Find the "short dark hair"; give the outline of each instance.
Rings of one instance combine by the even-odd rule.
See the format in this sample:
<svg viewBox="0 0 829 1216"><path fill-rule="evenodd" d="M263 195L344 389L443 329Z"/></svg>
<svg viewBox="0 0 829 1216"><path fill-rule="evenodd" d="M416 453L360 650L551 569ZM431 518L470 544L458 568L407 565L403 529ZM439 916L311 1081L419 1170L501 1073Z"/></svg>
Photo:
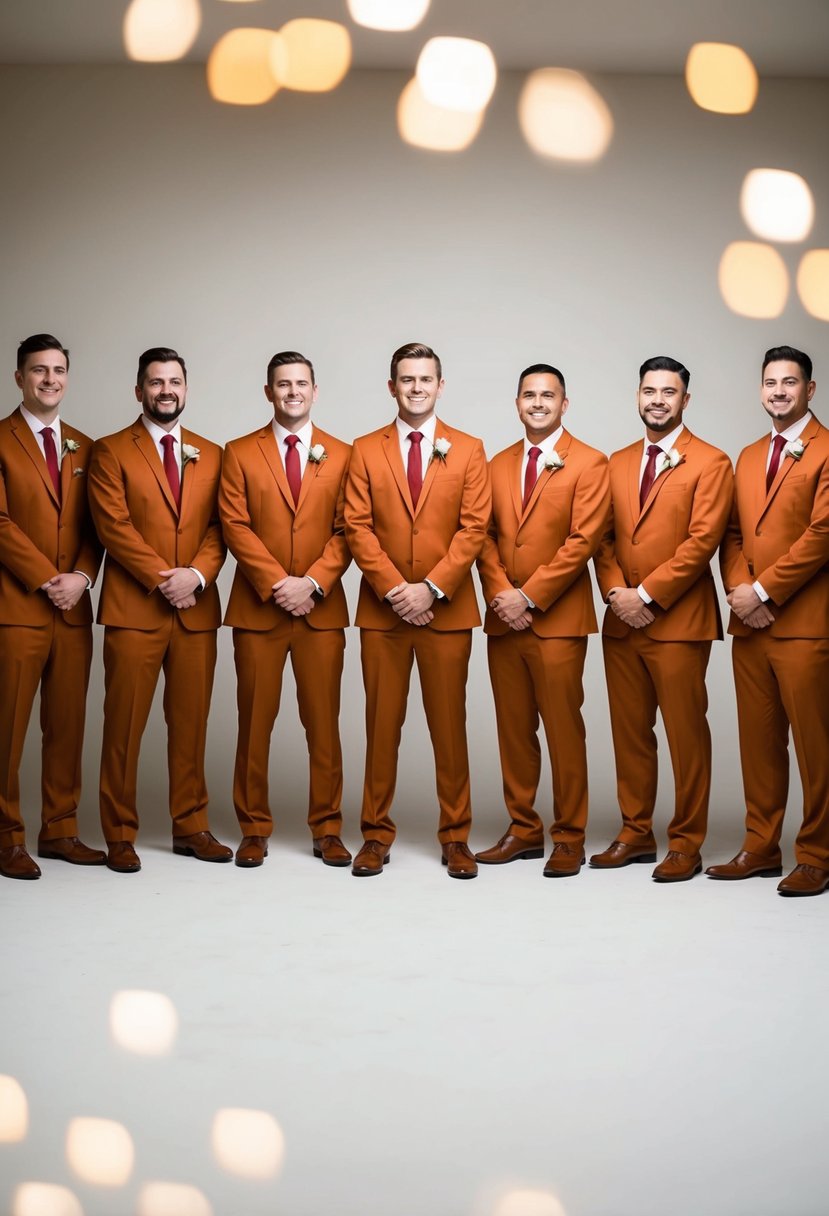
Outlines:
<svg viewBox="0 0 829 1216"><path fill-rule="evenodd" d="M181 366L185 384L187 380L187 372L184 360L174 349L165 347L153 347L143 352L139 357L136 384L139 389L143 384L147 369L150 364L156 362L178 362Z"/></svg>
<svg viewBox="0 0 829 1216"><path fill-rule="evenodd" d="M398 365L403 359L415 359L428 358L434 360L438 379L442 379L442 368L440 359L433 349L423 343L408 343L397 349L392 356L390 367L390 381L396 381Z"/></svg>
<svg viewBox="0 0 829 1216"><path fill-rule="evenodd" d="M69 352L54 335L42 333L33 335L21 341L17 351L17 371L23 371L28 355L49 350L60 350L66 361L67 371L69 367Z"/></svg>
<svg viewBox="0 0 829 1216"><path fill-rule="evenodd" d="M769 363L780 361L794 362L799 365L803 372L806 381L812 381L813 366L811 358L803 352L790 346L779 346L768 349L765 355L762 366L761 377Z"/></svg>
<svg viewBox="0 0 829 1216"><path fill-rule="evenodd" d="M564 377L560 370L550 364L542 363L538 363L529 366L522 371L519 377L517 395L520 395L521 390L524 379L530 375L543 374L550 374L556 376L559 380L566 395L566 386Z"/></svg>
<svg viewBox="0 0 829 1216"><path fill-rule="evenodd" d="M639 382L640 386L646 374L651 371L669 371L679 375L687 392L690 379L690 372L682 363L668 356L657 356L644 361L639 370Z"/></svg>
<svg viewBox="0 0 829 1216"><path fill-rule="evenodd" d="M267 382L270 387L274 377L273 373L278 367L291 364L303 364L309 367L311 375L311 383L315 386L315 374L313 365L309 359L301 353L294 351L283 351L274 355L269 362L267 369Z"/></svg>

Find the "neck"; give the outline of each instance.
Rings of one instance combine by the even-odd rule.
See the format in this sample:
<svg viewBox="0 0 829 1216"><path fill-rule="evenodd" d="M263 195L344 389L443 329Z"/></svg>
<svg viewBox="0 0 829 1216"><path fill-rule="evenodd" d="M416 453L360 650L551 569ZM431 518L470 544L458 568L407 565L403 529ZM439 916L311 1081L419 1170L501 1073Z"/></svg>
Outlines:
<svg viewBox="0 0 829 1216"><path fill-rule="evenodd" d="M413 416L409 415L404 409L399 407L398 415L405 424L414 429L418 430L427 422L434 417L434 409L427 415Z"/></svg>
<svg viewBox="0 0 829 1216"><path fill-rule="evenodd" d="M46 409L38 403L31 404L24 401L22 404L30 414L36 418L45 426L51 425L57 417L59 412L59 405Z"/></svg>

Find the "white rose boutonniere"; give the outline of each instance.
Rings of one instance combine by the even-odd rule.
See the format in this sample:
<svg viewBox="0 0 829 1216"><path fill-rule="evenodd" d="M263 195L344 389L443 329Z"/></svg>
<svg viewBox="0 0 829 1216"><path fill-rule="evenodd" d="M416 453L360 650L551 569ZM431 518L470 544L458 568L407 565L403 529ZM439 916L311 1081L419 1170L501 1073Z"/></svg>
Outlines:
<svg viewBox="0 0 829 1216"><path fill-rule="evenodd" d="M450 441L444 437L438 437L435 441L432 452L430 457L430 461L435 458L444 463L450 450L452 445Z"/></svg>
<svg viewBox="0 0 829 1216"><path fill-rule="evenodd" d="M183 443L181 448L182 454L182 467L191 461L198 461L200 457L200 450L196 447L192 445Z"/></svg>
<svg viewBox="0 0 829 1216"><path fill-rule="evenodd" d="M805 450L805 446L799 438L798 438L787 443L784 448L784 455L798 462L802 457Z"/></svg>
<svg viewBox="0 0 829 1216"><path fill-rule="evenodd" d="M327 454L322 444L315 444L309 448L308 457L309 462L316 464L320 464L327 458Z"/></svg>
<svg viewBox="0 0 829 1216"><path fill-rule="evenodd" d="M542 462L542 470L549 470L553 473L558 470L564 467L564 458L554 449L545 456Z"/></svg>
<svg viewBox="0 0 829 1216"><path fill-rule="evenodd" d="M85 473L85 469L82 467L76 467L72 472L72 476L77 477L82 475Z"/></svg>
<svg viewBox="0 0 829 1216"><path fill-rule="evenodd" d="M62 443L61 458L62 458L68 453L73 453L79 450L80 446L78 442L70 438L65 438Z"/></svg>
<svg viewBox="0 0 829 1216"><path fill-rule="evenodd" d="M673 448L667 453L663 457L662 463L658 471L658 475L662 473L673 469L684 462L685 457L677 449Z"/></svg>

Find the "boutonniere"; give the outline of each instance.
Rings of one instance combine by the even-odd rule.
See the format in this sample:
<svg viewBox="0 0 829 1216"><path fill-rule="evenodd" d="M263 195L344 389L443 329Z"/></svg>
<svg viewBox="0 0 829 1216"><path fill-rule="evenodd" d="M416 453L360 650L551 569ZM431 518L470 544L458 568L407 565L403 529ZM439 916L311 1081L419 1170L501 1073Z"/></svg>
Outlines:
<svg viewBox="0 0 829 1216"><path fill-rule="evenodd" d="M798 462L802 457L805 451L805 447L800 438L787 442L784 448L784 455L789 457Z"/></svg>
<svg viewBox="0 0 829 1216"><path fill-rule="evenodd" d="M308 457L308 461L315 464L321 464L327 457L327 453L322 444L314 444L309 448Z"/></svg>
<svg viewBox="0 0 829 1216"><path fill-rule="evenodd" d="M685 455L681 453L675 448L666 453L663 457L662 463L658 471L658 475L662 473L673 469L685 461Z"/></svg>
<svg viewBox="0 0 829 1216"><path fill-rule="evenodd" d="M72 470L72 477L77 477L82 475L85 473L85 469L82 467L78 467Z"/></svg>
<svg viewBox="0 0 829 1216"><path fill-rule="evenodd" d="M440 437L435 440L430 458L430 464L432 459L436 458L444 464L452 445L450 441L444 437Z"/></svg>
<svg viewBox="0 0 829 1216"><path fill-rule="evenodd" d="M564 467L564 457L558 453L554 448L552 451L545 456L542 462L542 469L554 472Z"/></svg>
<svg viewBox="0 0 829 1216"><path fill-rule="evenodd" d="M79 450L80 444L76 441L70 438L64 438L61 450L61 459L68 453L73 453Z"/></svg>
<svg viewBox="0 0 829 1216"><path fill-rule="evenodd" d="M182 458L182 467L191 461L198 461L200 457L200 449L193 445L183 443L181 448Z"/></svg>

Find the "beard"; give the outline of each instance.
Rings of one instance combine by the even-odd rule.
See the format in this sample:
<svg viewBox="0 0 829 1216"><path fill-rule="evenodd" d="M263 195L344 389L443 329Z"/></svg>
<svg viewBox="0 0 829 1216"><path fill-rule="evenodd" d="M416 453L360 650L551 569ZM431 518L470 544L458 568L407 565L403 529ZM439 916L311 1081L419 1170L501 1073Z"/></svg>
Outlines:
<svg viewBox="0 0 829 1216"><path fill-rule="evenodd" d="M162 424L176 420L184 410L185 401L177 397L174 404L166 402L159 406L154 398L147 396L142 401L144 411L151 419Z"/></svg>

